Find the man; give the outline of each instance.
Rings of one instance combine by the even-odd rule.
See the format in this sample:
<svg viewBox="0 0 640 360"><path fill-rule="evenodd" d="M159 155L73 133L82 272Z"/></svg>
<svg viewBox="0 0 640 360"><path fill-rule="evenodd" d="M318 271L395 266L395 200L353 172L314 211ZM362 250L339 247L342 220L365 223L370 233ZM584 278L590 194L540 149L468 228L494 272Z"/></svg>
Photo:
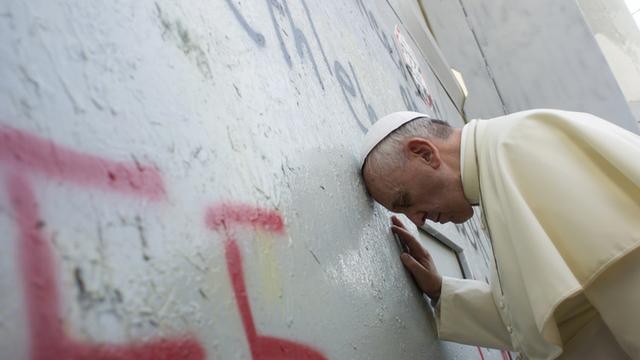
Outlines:
<svg viewBox="0 0 640 360"><path fill-rule="evenodd" d="M414 112L393 113L377 121L366 135L360 160L365 185L374 199L391 211L404 214L419 227L426 221L462 223L473 215L472 205L480 205L484 227L492 242L495 260L490 284L440 276L430 255L394 216L392 230L408 245L409 251L401 255L401 260L422 290L435 302L438 334L441 339L476 345L520 351L531 359L640 359L640 248L640 196L640 137L590 114L550 110L531 110L484 121L473 120L461 129L452 129L445 123Z"/></svg>

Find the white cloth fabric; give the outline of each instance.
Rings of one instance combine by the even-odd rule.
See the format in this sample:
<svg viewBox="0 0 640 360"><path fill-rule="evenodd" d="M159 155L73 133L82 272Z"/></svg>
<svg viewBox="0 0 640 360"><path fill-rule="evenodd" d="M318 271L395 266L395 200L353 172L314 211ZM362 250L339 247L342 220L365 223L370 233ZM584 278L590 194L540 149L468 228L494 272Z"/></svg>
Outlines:
<svg viewBox="0 0 640 360"><path fill-rule="evenodd" d="M463 129L464 146L463 183L465 195L471 203L480 202L492 241L497 267L493 272L490 285L475 280L444 279L437 317L438 335L446 340L521 351L531 359L575 359L582 352L604 351L608 359L618 359L625 351L631 358L639 358L640 338L640 314L635 308L640 302L640 255L634 251L640 244L640 137L589 114L549 110L531 110L485 121L474 120Z"/></svg>

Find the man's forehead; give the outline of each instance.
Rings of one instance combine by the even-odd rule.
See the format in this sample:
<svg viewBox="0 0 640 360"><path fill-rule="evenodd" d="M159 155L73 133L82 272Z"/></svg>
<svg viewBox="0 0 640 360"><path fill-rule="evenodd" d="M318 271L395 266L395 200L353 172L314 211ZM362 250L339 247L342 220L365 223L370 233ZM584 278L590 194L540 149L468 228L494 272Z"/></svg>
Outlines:
<svg viewBox="0 0 640 360"><path fill-rule="evenodd" d="M397 188L391 174L384 174L377 173L370 171L365 171L363 175L364 180L366 185L371 192L375 191L378 192L385 192L389 193L393 191Z"/></svg>
<svg viewBox="0 0 640 360"><path fill-rule="evenodd" d="M376 176L371 178L367 182L367 187L370 194L377 202L390 209L396 205L401 204L403 200L406 200L406 192L401 188L387 176Z"/></svg>

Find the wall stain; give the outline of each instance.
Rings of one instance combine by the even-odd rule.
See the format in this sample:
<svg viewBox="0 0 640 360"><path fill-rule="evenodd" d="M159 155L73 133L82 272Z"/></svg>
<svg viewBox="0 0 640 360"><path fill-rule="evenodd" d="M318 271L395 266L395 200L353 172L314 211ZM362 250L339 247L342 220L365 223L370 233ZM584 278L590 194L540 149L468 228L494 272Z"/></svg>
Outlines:
<svg viewBox="0 0 640 360"><path fill-rule="evenodd" d="M238 87L234 84L233 85L233 86L238 97L242 98L241 92L240 91Z"/></svg>
<svg viewBox="0 0 640 360"><path fill-rule="evenodd" d="M170 21L157 3L155 3L156 10L156 14L160 22L162 30L162 37L164 41L171 40L184 55L190 60L195 62L196 67L202 76L210 80L213 80L213 76L207 56L205 52L198 43L195 42L189 32L184 26L180 20Z"/></svg>
<svg viewBox="0 0 640 360"><path fill-rule="evenodd" d="M140 215L136 215L134 218L135 222L135 226L138 232L141 245L142 257L144 261L148 261L150 260L150 256L148 254L148 243L146 237L145 232Z"/></svg>

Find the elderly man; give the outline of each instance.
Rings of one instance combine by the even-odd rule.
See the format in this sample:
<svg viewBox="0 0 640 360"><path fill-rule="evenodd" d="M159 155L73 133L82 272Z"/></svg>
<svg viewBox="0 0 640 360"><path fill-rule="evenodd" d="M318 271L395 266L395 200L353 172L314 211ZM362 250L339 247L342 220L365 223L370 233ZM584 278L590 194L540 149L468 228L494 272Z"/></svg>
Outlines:
<svg viewBox="0 0 640 360"><path fill-rule="evenodd" d="M415 112L394 113L377 121L366 135L360 160L362 173L367 189L375 200L391 211L404 214L419 227L426 221L462 223L473 215L472 205L479 205L485 230L492 241L495 261L490 284L478 281L441 277L430 255L394 216L392 229L410 249L399 257L419 286L436 303L436 320L439 337L450 341L519 351L531 359L640 359L640 248L640 191L640 137L590 114L550 110L531 110L483 121L473 120L461 129L450 128L446 123Z"/></svg>

